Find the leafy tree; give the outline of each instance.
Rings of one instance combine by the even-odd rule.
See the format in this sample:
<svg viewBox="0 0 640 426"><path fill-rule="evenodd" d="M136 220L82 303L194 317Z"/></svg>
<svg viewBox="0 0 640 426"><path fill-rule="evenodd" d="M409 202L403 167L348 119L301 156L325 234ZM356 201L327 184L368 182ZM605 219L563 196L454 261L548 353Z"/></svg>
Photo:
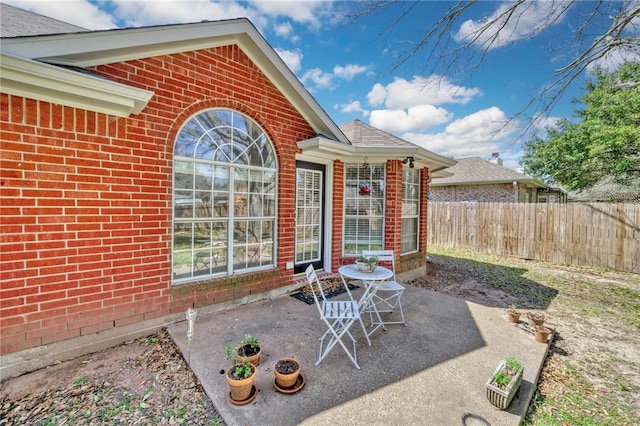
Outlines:
<svg viewBox="0 0 640 426"><path fill-rule="evenodd" d="M588 81L586 87L587 92L578 102L585 106L575 112L578 121L573 123L565 119L559 121L556 128L548 129L547 137L536 136L525 142L525 155L523 159L526 171L536 177L548 182L552 181L560 184L569 190L582 190L603 182L613 182L625 185L640 186L640 62L629 62L616 71L608 73L599 68L595 70L593 80Z"/></svg>

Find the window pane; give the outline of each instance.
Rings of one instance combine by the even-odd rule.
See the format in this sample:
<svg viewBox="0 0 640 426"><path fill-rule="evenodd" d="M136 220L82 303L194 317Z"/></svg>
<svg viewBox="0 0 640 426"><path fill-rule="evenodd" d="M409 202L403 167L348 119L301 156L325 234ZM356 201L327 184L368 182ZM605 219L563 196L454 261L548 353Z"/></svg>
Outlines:
<svg viewBox="0 0 640 426"><path fill-rule="evenodd" d="M419 213L419 180L420 176L419 171L405 167L403 168L402 197L402 220L401 243L401 253L408 253L418 251Z"/></svg>
<svg viewBox="0 0 640 426"><path fill-rule="evenodd" d="M345 221L344 248L345 254L358 254L365 249L383 249L383 229L385 189L384 174L384 165L371 165L365 166L353 164L345 167Z"/></svg>
<svg viewBox="0 0 640 426"><path fill-rule="evenodd" d="M275 153L271 143L259 125L243 114L221 109L212 109L202 112L188 121L180 131L176 139L174 155L174 273L175 281L185 281L210 275L225 274L260 266L274 266L274 230L276 206L276 185L277 179ZM235 217L254 217L259 219L252 221L242 220L234 222L232 237L228 232L231 211Z"/></svg>

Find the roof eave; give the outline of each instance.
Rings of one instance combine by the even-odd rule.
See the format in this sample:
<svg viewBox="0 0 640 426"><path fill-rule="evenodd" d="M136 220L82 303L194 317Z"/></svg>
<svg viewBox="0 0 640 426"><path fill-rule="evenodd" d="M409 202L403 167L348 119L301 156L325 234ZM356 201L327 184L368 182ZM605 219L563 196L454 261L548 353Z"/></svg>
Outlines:
<svg viewBox="0 0 640 426"><path fill-rule="evenodd" d="M139 114L146 106L154 93L146 90L135 88L97 77L80 73L28 59L0 53L0 89L2 93L24 97L121 117L127 117L132 114Z"/></svg>
<svg viewBox="0 0 640 426"><path fill-rule="evenodd" d="M379 162L384 162L390 159L403 159L410 156L414 157L414 165L418 167L428 167L431 174L432 173L443 170L456 164L456 161L433 153L417 146L399 147L373 146L346 144L321 136L297 142L298 147L306 154L311 154L327 158L345 161L354 161L363 162L366 156L366 161L370 163Z"/></svg>
<svg viewBox="0 0 640 426"><path fill-rule="evenodd" d="M347 138L266 41L248 19L241 18L232 20L99 31L84 33L3 39L2 46L3 51L15 55L48 63L81 67L94 66L154 56L158 56L235 44L239 46L301 114L317 134L329 135L339 141L348 143Z"/></svg>

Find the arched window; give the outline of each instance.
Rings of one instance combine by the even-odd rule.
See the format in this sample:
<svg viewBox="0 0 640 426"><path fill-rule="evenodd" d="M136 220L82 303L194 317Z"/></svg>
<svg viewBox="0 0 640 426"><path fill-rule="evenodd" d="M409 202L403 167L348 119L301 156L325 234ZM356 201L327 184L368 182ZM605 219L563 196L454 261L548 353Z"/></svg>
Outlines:
<svg viewBox="0 0 640 426"><path fill-rule="evenodd" d="M260 126L247 116L234 111L223 109L211 109L200 112L187 121L178 133L174 153L174 197L173 272L174 282L183 282L210 276L230 275L239 272L260 268L272 267L275 263L276 182L277 178L275 153L272 144Z"/></svg>

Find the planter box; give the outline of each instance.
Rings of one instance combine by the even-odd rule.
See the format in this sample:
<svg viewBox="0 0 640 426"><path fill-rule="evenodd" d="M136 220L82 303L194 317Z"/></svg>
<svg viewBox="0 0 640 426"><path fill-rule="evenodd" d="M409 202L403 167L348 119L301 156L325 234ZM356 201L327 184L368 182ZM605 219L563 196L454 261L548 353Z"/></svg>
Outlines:
<svg viewBox="0 0 640 426"><path fill-rule="evenodd" d="M491 404L497 408L503 410L509 406L516 392L520 386L522 380L524 367L521 367L516 373L504 390L492 384L492 379L493 375L486 381L486 395ZM494 372L494 374L497 373L506 368L505 360L502 360Z"/></svg>

